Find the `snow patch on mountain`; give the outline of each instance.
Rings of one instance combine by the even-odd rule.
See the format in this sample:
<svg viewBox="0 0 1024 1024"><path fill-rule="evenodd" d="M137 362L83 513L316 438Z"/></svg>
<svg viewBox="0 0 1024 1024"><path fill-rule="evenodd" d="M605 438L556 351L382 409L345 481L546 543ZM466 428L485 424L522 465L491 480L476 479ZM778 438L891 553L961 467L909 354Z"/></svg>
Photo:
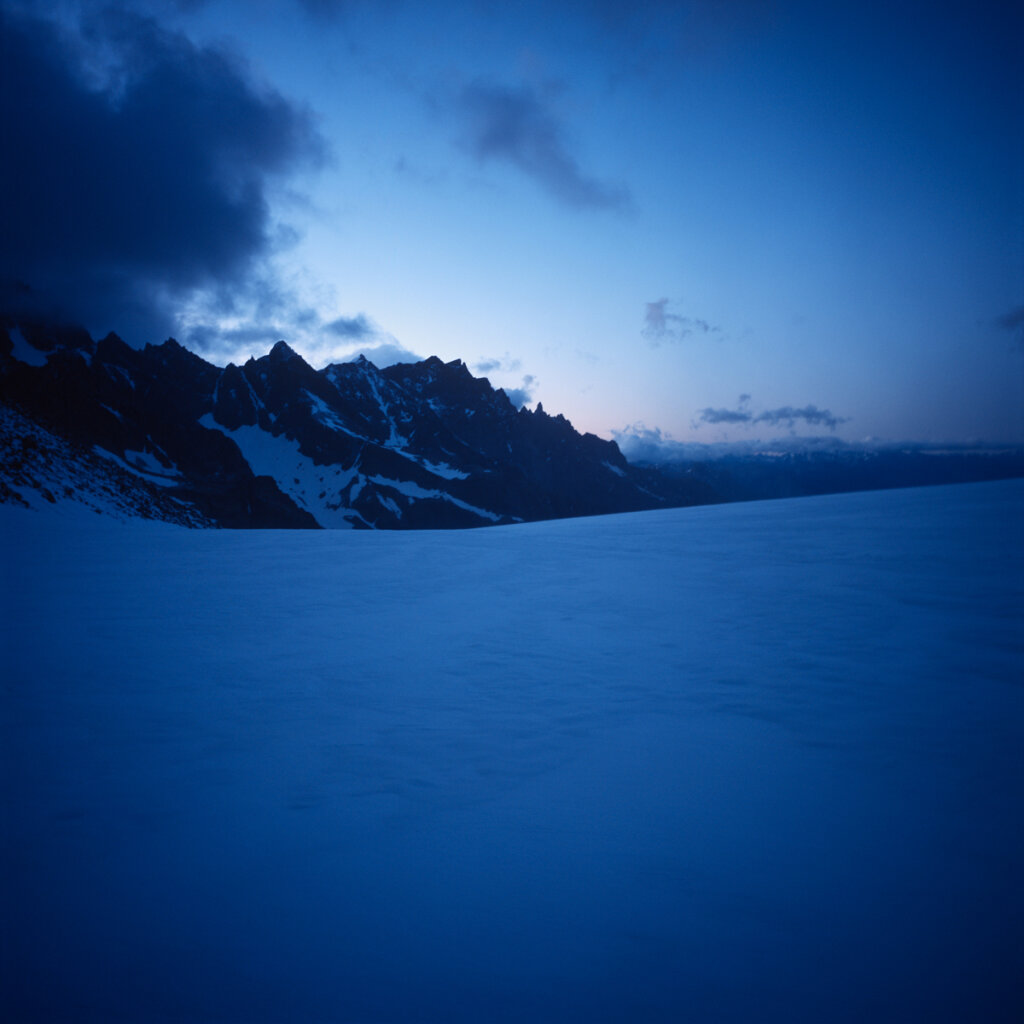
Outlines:
<svg viewBox="0 0 1024 1024"><path fill-rule="evenodd" d="M181 473L173 463L166 466L151 452L126 450L123 458L97 445L93 449L95 454L116 464L129 472L137 474L150 482L162 487L171 487L179 485L181 481Z"/></svg>
<svg viewBox="0 0 1024 1024"><path fill-rule="evenodd" d="M312 409L314 418L329 429L355 437L360 437L343 424L335 412L318 396L306 389L302 389L302 393L308 401Z"/></svg>
<svg viewBox="0 0 1024 1024"><path fill-rule="evenodd" d="M488 510L472 505L453 496L444 491L426 489L413 482L386 478L378 475L369 477L369 481L379 486L387 487L411 499L434 499L446 501L458 507L493 523L501 522L502 516Z"/></svg>
<svg viewBox="0 0 1024 1024"><path fill-rule="evenodd" d="M12 407L0 403L0 503L50 512L71 519L99 515L123 521L139 518L192 527L212 527L216 523L188 504L165 491L177 481L167 476L174 471L157 463L159 473L147 472L98 447L89 450L77 447L29 419Z"/></svg>
<svg viewBox="0 0 1024 1024"><path fill-rule="evenodd" d="M300 450L299 443L282 435L275 436L257 426L242 426L234 430L229 430L216 422L209 413L199 419L201 426L221 431L235 442L254 474L272 477L282 492L290 496L299 506L312 514L320 526L327 528L351 529L353 513L343 492L357 476L357 469L337 466L318 466Z"/></svg>
<svg viewBox="0 0 1024 1024"><path fill-rule="evenodd" d="M42 351L33 346L24 336L19 327L15 326L7 332L13 344L12 355L18 361L31 366L40 367L47 365L48 353Z"/></svg>
<svg viewBox="0 0 1024 1024"><path fill-rule="evenodd" d="M423 457L410 456L406 453L407 457L411 457L432 474L445 479L454 480L456 479L461 480L468 479L471 474L457 469L445 463L433 462Z"/></svg>
<svg viewBox="0 0 1024 1024"><path fill-rule="evenodd" d="M379 370L369 361L362 359L359 363L374 399L382 412L389 426L389 437L384 443L386 447L398 450L406 448L409 440L399 431L391 411L391 407L382 394L380 386L381 382Z"/></svg>

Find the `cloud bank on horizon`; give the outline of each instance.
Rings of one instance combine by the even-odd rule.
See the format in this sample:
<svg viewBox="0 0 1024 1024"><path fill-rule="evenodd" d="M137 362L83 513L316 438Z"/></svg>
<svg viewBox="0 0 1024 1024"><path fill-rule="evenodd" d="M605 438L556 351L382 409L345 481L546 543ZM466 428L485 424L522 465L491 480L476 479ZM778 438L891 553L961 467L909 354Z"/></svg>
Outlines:
<svg viewBox="0 0 1024 1024"><path fill-rule="evenodd" d="M536 0L501 8L459 0L430 11L404 0L381 5L362 0L142 0L98 6L79 0L0 0L0 109L7 158L0 164L0 304L4 311L62 317L140 344L174 335L214 362L246 358L283 338L315 364L364 356L381 365L425 355L465 359L521 405L541 397L580 428L609 437L616 423L654 422L667 437L736 439L757 431L942 440L1024 440L1024 258L1017 126L1024 118L1024 15L1001 4L818 5L798 0L721 5L708 0L571 0L555 9ZM745 390L763 397L760 413L730 398Z"/></svg>

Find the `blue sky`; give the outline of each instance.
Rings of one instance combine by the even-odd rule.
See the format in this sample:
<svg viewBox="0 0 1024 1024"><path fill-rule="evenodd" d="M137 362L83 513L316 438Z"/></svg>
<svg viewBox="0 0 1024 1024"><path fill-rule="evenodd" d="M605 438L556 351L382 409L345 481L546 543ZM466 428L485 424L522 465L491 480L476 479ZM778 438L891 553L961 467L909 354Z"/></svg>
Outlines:
<svg viewBox="0 0 1024 1024"><path fill-rule="evenodd" d="M39 213L14 213L0 278L26 283L102 332L113 329L137 345L173 334L216 362L258 355L282 336L316 365L370 348L381 363L399 352L461 359L493 382L604 437L628 429L694 442L824 433L846 439L1024 442L1024 22L1004 4L825 4L765 0L523 3L290 0L159 0L123 6L3 2L11 53L44 55L69 71L66 86L19 84L21 105L55 125L76 102L92 104L68 125L98 124L105 149L80 139L84 166L95 157L98 185L25 166L6 194L38 193ZM40 117L12 115L8 152L65 148ZM30 223L91 207L79 230L58 216L32 247ZM81 243L89 222L110 244Z"/></svg>

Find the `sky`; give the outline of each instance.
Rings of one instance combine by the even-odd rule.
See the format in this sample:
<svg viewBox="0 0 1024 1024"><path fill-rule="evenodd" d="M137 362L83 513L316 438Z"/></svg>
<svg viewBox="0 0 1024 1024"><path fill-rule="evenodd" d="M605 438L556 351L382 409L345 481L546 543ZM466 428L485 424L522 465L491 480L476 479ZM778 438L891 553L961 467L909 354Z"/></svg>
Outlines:
<svg viewBox="0 0 1024 1024"><path fill-rule="evenodd" d="M57 315L140 346L173 336L216 364L262 355L281 337L317 367L364 352L379 365L433 355L465 363L520 402L565 414L578 430L656 445L785 437L1024 443L1024 14L1005 4L679 0L413 3L407 0L140 0L131 4L1 0L0 304L6 312Z"/></svg>

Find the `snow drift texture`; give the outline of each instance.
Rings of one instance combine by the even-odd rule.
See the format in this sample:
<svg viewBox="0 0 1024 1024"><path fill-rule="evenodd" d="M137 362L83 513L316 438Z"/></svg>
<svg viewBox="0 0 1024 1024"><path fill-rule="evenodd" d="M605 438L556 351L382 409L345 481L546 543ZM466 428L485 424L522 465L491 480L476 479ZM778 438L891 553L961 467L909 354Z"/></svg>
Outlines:
<svg viewBox="0 0 1024 1024"><path fill-rule="evenodd" d="M2 509L3 797L3 996L4 1019L19 1021L1019 1021L1024 705L1021 635L1024 483L1009 482L665 511L459 532L406 533L198 531Z"/></svg>

